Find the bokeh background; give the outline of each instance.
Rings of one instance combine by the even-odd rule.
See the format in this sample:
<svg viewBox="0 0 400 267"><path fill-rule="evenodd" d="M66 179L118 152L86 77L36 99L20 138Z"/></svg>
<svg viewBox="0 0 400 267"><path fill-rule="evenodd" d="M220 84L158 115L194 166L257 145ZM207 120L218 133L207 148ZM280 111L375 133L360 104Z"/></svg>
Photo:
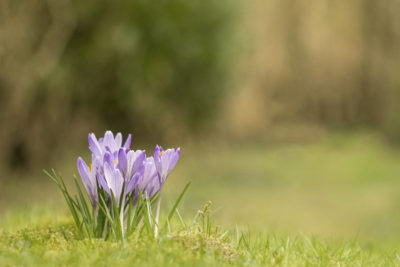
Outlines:
<svg viewBox="0 0 400 267"><path fill-rule="evenodd" d="M99 137L108 129L133 134L135 147L146 148L150 155L155 144L182 148L182 158L167 183L166 207L189 179L193 182L182 208L186 216L191 216L208 200L213 200L216 222L227 227L241 226L269 231L298 231L331 237L353 237L378 240L400 240L400 64L400 3L394 0L376 1L372 0L334 1L289 0L155 1L0 0L0 218L7 218L7 214L30 210L53 209L55 213L67 213L61 194L41 170L55 168L68 180L76 172L76 157L81 154L88 159L87 134L92 131Z"/></svg>

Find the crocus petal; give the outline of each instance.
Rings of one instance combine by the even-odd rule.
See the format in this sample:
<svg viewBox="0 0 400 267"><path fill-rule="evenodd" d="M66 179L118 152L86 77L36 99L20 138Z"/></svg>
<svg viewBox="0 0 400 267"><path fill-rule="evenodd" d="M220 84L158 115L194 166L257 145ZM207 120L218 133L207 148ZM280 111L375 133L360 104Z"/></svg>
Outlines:
<svg viewBox="0 0 400 267"><path fill-rule="evenodd" d="M142 165L141 167L130 180L127 185L125 190L125 194L129 194L131 192L136 188L137 188L139 182L143 176L144 170L144 166Z"/></svg>
<svg viewBox="0 0 400 267"><path fill-rule="evenodd" d="M144 150L140 150L134 151L132 150L127 153L127 170L126 179L130 179L141 166L146 157L145 151Z"/></svg>
<svg viewBox="0 0 400 267"><path fill-rule="evenodd" d="M90 180L90 171L87 165L81 157L78 157L77 162L78 171L80 175L84 185L89 194L91 193L92 189L92 184Z"/></svg>
<svg viewBox="0 0 400 267"><path fill-rule="evenodd" d="M96 156L101 156L102 154L102 150L100 145L96 138L95 134L93 133L92 133L88 135L88 138L89 148L93 154L98 155Z"/></svg>
<svg viewBox="0 0 400 267"><path fill-rule="evenodd" d="M138 182L134 179L133 179L136 175L127 183L127 185L125 189L125 194L128 194L132 192L136 187L136 182Z"/></svg>
<svg viewBox="0 0 400 267"><path fill-rule="evenodd" d="M97 180L99 184L100 187L104 189L107 193L107 194L111 196L110 190L108 185L103 175L100 175L98 172L97 176Z"/></svg>
<svg viewBox="0 0 400 267"><path fill-rule="evenodd" d="M172 149L167 149L167 151L162 155L166 157L165 160L168 164L167 171L168 174L172 171L178 161L178 160L180 156L180 149L179 147L176 151L176 152Z"/></svg>
<svg viewBox="0 0 400 267"><path fill-rule="evenodd" d="M156 173L148 182L144 190L145 194L146 192L150 198L154 196L154 194L158 192L162 188L163 184L160 184L157 173Z"/></svg>
<svg viewBox="0 0 400 267"><path fill-rule="evenodd" d="M111 154L108 150L107 153L106 151L103 158L103 162L106 163L110 164L111 166L113 163L113 159Z"/></svg>
<svg viewBox="0 0 400 267"><path fill-rule="evenodd" d="M96 183L94 177L85 162L81 157L79 157L77 162L79 175L81 176L83 184L85 185L86 190L90 196L92 200L92 204L94 205L97 200L97 187L92 183Z"/></svg>
<svg viewBox="0 0 400 267"><path fill-rule="evenodd" d="M106 181L107 185L110 189L113 189L112 186L114 184L113 169L109 163L107 162L105 162L104 165L104 177Z"/></svg>
<svg viewBox="0 0 400 267"><path fill-rule="evenodd" d="M93 196L94 195L98 196L97 195L97 190L96 175L98 171L98 161L96 160L94 161L92 161L92 165L90 171L90 179Z"/></svg>
<svg viewBox="0 0 400 267"><path fill-rule="evenodd" d="M123 178L119 170L114 168L109 163L105 162L104 165L104 175L108 186L113 193L117 203L118 205L119 201L121 195L123 183Z"/></svg>
<svg viewBox="0 0 400 267"><path fill-rule="evenodd" d="M117 149L121 147L122 143L122 135L120 132L116 134L115 139L115 149Z"/></svg>
<svg viewBox="0 0 400 267"><path fill-rule="evenodd" d="M144 165L144 171L143 175L138 183L139 187L145 196L146 192L150 198L159 190L159 186L160 184L157 171L155 165L153 157L150 157L145 160Z"/></svg>
<svg viewBox="0 0 400 267"><path fill-rule="evenodd" d="M127 172L127 168L128 164L127 157L125 149L121 148L120 147L118 154L118 160L119 168L123 174L125 176Z"/></svg>
<svg viewBox="0 0 400 267"><path fill-rule="evenodd" d="M96 171L102 170L103 156L99 156L92 154L92 166L93 164L92 169L98 170Z"/></svg>
<svg viewBox="0 0 400 267"><path fill-rule="evenodd" d="M153 157L148 157L144 163L144 169L143 178L141 182L142 183L141 186L142 190L146 188L146 186L152 182L154 178L158 177L157 176L157 172L154 161Z"/></svg>
<svg viewBox="0 0 400 267"><path fill-rule="evenodd" d="M120 196L121 198L122 189L124 181L124 180L119 170L116 169L114 172L114 180L113 191L115 195L115 197L117 204L119 204Z"/></svg>
<svg viewBox="0 0 400 267"><path fill-rule="evenodd" d="M115 142L113 134L111 131L106 131L105 136L104 134L103 144L106 149L107 147L112 151L116 150L115 149Z"/></svg>
<svg viewBox="0 0 400 267"><path fill-rule="evenodd" d="M156 146L154 153L154 160L156 168L158 173L160 185L164 183L169 174L175 166L179 158L180 154L180 148L178 148L176 152L174 149L168 149L164 151L162 149L160 146Z"/></svg>
<svg viewBox="0 0 400 267"><path fill-rule="evenodd" d="M161 160L161 153L163 150L161 146L156 145L155 149L154 150L153 156L154 158L154 162L157 169L157 170L161 170L162 169Z"/></svg>
<svg viewBox="0 0 400 267"><path fill-rule="evenodd" d="M129 149L131 144L131 134L129 134L125 142L124 147L124 148Z"/></svg>

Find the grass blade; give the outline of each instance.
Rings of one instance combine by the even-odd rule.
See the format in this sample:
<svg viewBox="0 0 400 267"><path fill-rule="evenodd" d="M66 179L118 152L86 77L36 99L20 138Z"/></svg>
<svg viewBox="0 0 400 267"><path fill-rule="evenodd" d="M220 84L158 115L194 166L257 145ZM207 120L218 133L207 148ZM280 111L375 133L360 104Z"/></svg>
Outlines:
<svg viewBox="0 0 400 267"><path fill-rule="evenodd" d="M175 212L176 209L183 197L185 193L189 187L191 183L192 182L188 182L180 194L173 207L169 213L167 218L168 218L169 222L170 221L172 217Z"/></svg>

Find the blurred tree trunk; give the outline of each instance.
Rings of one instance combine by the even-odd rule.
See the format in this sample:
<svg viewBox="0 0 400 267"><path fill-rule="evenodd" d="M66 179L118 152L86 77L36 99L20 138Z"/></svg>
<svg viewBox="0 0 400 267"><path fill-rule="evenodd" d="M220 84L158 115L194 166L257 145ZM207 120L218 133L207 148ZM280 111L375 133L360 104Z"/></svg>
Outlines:
<svg viewBox="0 0 400 267"><path fill-rule="evenodd" d="M61 107L55 103L46 103L47 96L58 92L42 92L41 83L48 78L56 66L74 29L75 19L69 0L46 0L20 1L0 0L0 91L2 110L0 117L0 124L3 128L0 132L0 144L2 164L7 163L13 168L22 168L29 165L29 159L45 156L50 156L37 152L43 150L43 139L49 146L54 145L57 135L55 131L60 131L65 121L42 120L43 112L47 113L52 112L52 108L57 109ZM52 98L53 102L58 98Z"/></svg>
<svg viewBox="0 0 400 267"><path fill-rule="evenodd" d="M399 5L396 1L388 0L379 1L369 0L361 1L362 7L362 34L363 38L361 70L360 73L360 89L359 108L360 120L371 124L378 127L385 127L385 123L390 120L392 130L394 135L400 138L400 123L390 119L393 115L399 117L398 106L400 99L398 92L399 86L396 82L398 74L399 46L398 34L399 28L399 19L398 15Z"/></svg>

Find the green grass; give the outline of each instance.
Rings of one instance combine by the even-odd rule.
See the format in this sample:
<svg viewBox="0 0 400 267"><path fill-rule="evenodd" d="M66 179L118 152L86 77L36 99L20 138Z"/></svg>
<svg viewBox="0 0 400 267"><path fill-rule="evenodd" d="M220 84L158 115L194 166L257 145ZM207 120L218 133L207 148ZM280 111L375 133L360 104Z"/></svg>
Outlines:
<svg viewBox="0 0 400 267"><path fill-rule="evenodd" d="M285 235L276 235L271 233L239 231L224 232L221 228L202 222L201 216L196 223L185 226L174 223L172 232L165 233L157 240L145 233L137 236L133 236L125 243L118 243L96 239L78 239L73 223L69 216L55 216L51 210L41 209L35 209L26 213L17 212L9 214L1 223L0 242L0 266L119 266L200 266L263 266L267 265L276 266L394 266L400 265L400 256L396 250L388 250L378 246L366 245L361 245L355 241L331 241L299 234Z"/></svg>
<svg viewBox="0 0 400 267"><path fill-rule="evenodd" d="M400 240L400 151L384 142L373 133L329 135L318 142L299 144L242 144L190 145L182 146L181 160L165 186L164 210L169 210L184 184L191 180L192 184L185 196L179 211L190 222L199 207L209 200L214 202L212 220L215 225L221 225L218 235L212 234L206 238L198 228L185 228L176 221L170 234L164 235L161 241L155 241L145 236L122 245L98 240L78 240L73 230L72 221L61 195L55 186L43 174L32 174L32 179L23 179L16 177L0 180L0 188L4 189L0 197L0 265L41 265L42 261L48 265L56 265L61 262L67 265L81 264L106 265L115 262L125 265L209 265L220 266L225 264L236 265L285 265L354 266L400 266L398 251ZM54 167L63 173L65 179L76 172L74 162L75 155L62 159L59 166L39 166L44 169ZM237 237L236 224L244 234L242 239ZM226 228L230 232L223 237L219 238Z"/></svg>

